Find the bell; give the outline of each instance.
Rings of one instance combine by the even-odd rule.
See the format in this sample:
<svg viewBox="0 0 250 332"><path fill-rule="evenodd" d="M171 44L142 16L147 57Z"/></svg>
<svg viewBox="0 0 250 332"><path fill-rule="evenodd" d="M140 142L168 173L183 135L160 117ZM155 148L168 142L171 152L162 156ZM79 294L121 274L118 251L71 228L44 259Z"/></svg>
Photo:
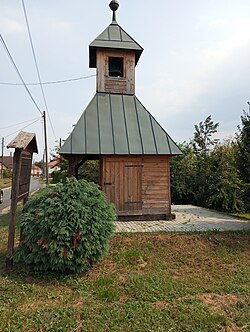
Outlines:
<svg viewBox="0 0 250 332"><path fill-rule="evenodd" d="M123 77L123 59L121 58L109 58L109 76L114 77Z"/></svg>

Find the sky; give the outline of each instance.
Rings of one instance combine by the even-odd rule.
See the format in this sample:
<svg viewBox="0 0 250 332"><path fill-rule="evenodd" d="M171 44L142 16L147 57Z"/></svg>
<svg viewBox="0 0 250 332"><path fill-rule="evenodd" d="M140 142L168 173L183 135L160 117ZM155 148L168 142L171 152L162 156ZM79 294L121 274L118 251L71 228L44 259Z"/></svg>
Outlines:
<svg viewBox="0 0 250 332"><path fill-rule="evenodd" d="M250 99L250 0L181 0L177 1L163 0L154 1L146 0L119 0L120 5L117 15L117 22L145 49L136 68L136 95L142 103L177 143L192 140L194 132L194 126L211 114L213 122L220 122L216 138L223 140L234 136L244 110L248 109L247 103ZM88 67L88 46L111 22L112 13L109 7L109 0L82 1L78 0L24 0L42 83L95 75L95 70ZM44 151L43 134L41 116L25 89L22 85L7 85L1 83L21 83L19 78L0 43L0 138L4 136L5 146L22 130L36 133L39 154L34 156L36 160L40 160ZM73 127L96 92L96 76L85 79L63 83L43 85L49 113L48 126L48 141L51 152L59 143L59 139L66 139ZM26 83L37 83L38 79L30 44L21 0L0 0L0 32L23 78ZM44 112L45 108L40 86L27 86L40 109ZM9 155L10 151L5 148L4 154ZM25 127L35 121L32 125Z"/></svg>

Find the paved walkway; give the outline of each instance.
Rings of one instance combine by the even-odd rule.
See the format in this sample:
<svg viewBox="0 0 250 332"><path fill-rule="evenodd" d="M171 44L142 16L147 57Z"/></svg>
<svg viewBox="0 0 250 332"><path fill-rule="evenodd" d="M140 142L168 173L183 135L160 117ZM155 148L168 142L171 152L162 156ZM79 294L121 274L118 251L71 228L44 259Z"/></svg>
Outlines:
<svg viewBox="0 0 250 332"><path fill-rule="evenodd" d="M217 212L213 212L209 210L195 206L191 205L172 205L172 212L176 214L176 219L171 221L131 221L127 222L119 221L116 224L116 232L157 232L161 231L168 232L181 232L202 231L217 230L221 231L238 230L245 230L250 229L250 221L229 216Z"/></svg>

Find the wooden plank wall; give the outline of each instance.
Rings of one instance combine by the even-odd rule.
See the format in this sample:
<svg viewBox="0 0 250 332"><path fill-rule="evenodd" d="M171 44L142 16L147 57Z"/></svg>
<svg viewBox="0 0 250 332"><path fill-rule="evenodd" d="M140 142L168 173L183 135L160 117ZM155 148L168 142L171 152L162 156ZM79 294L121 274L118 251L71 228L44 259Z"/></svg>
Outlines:
<svg viewBox="0 0 250 332"><path fill-rule="evenodd" d="M153 156L143 156L143 162L142 189L143 214L153 214L157 213L170 214L171 209L170 196L170 174L169 157Z"/></svg>
<svg viewBox="0 0 250 332"><path fill-rule="evenodd" d="M154 156L122 157L112 156L114 157L103 157L101 164L102 181L101 185L109 201L115 203L117 209L118 215L148 215L163 214L170 216L171 212L170 191L170 177L169 156Z"/></svg>
<svg viewBox="0 0 250 332"><path fill-rule="evenodd" d="M132 51L125 51L102 49L97 49L97 92L117 93L126 94L135 94L135 53ZM120 57L124 59L124 77L122 78L113 77L109 77L108 72L109 74L109 57Z"/></svg>

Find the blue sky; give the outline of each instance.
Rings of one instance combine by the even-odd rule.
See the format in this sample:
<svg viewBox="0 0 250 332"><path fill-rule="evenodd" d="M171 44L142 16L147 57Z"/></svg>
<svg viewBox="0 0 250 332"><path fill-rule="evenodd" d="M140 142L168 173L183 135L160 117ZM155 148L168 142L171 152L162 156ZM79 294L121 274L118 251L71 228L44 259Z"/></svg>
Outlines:
<svg viewBox="0 0 250 332"><path fill-rule="evenodd" d="M176 1L120 0L120 7L117 13L118 23L145 49L136 68L136 95L144 105L166 130L176 142L188 141L193 138L194 126L211 114L214 121L220 123L217 138L226 139L233 136L237 129L243 109L247 109L247 101L250 101L250 67L249 63L250 53L250 0L182 0ZM41 76L43 82L86 76L95 74L95 69L88 69L88 46L106 27L111 21L111 12L108 6L109 1L103 0L82 1L78 0L69 1L63 0L25 0L34 45ZM60 84L45 85L44 89L55 136L49 124L49 148L53 149L59 138L65 139L95 93L95 77L89 79ZM27 32L21 0L0 0L0 31L26 83L38 81ZM0 84L0 135L8 143L16 134L10 135L30 122L13 127L8 127L14 124L39 118L39 113L22 86L10 86ZM0 46L0 82L20 83L19 79L1 45ZM40 160L43 150L42 125L40 121L23 130L36 132L39 148L39 155L35 158ZM45 110L39 86L29 88L41 109ZM10 153L5 149L5 155Z"/></svg>

